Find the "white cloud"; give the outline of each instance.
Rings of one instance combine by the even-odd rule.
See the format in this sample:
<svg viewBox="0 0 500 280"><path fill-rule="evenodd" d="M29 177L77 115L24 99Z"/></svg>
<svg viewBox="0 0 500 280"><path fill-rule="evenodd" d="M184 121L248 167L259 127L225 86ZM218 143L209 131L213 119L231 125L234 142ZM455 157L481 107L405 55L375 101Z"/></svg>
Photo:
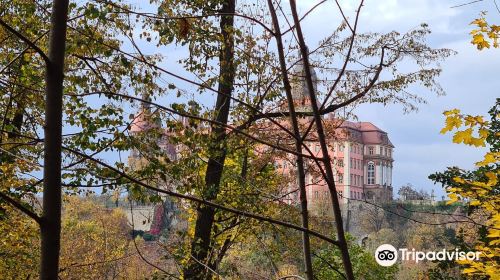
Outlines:
<svg viewBox="0 0 500 280"><path fill-rule="evenodd" d="M484 150L451 143L447 139L441 143L437 143L424 145L412 144L399 144L394 153L395 161L394 176L393 180L395 189L409 182L419 188L429 191L433 188L440 197L444 192L440 185L434 185L427 177L431 174L440 171L444 171L446 167L457 166L464 169L474 169L474 162L479 161Z"/></svg>
<svg viewBox="0 0 500 280"><path fill-rule="evenodd" d="M422 23L428 23L435 32L452 34L462 32L455 27L452 27L451 20L464 12L464 9L456 9L450 8L455 3L446 1L418 0L395 0L373 1L364 1L360 17L359 26L361 31L368 31L385 32L394 30L403 31L417 27ZM339 13L334 1L328 1L315 10L305 22L306 28L312 30L318 26L331 27L337 26L341 19L341 14ZM356 10L358 9L359 1L344 0L339 2L347 17L352 20L354 19ZM299 1L299 11L303 14L316 4L318 1L309 0L307 1Z"/></svg>

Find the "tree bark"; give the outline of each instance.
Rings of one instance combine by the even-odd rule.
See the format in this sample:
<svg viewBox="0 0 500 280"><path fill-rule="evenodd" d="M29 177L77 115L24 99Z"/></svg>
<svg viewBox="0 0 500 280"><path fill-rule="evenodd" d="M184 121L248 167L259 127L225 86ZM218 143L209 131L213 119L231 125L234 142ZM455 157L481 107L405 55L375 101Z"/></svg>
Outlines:
<svg viewBox="0 0 500 280"><path fill-rule="evenodd" d="M298 119L295 110L294 100L292 95L290 82L288 76L281 33L277 15L273 5L272 0L268 0L268 4L273 24L276 39L283 82L287 98L288 108L290 114L289 118L292 125L295 139L295 147L297 154L296 158L297 170L297 180L300 192L301 217L302 227L309 229L309 222L308 205L306 191L306 187L304 165L304 160L302 154L302 139L298 123ZM302 235L304 262L304 264L307 280L313 280L314 276L312 268L312 264L310 242L310 238L308 232L303 232Z"/></svg>
<svg viewBox="0 0 500 280"><path fill-rule="evenodd" d="M227 124L229 116L230 102L230 96L232 95L235 76L234 62L234 38L233 34L235 5L236 0L228 0L223 3L220 11L221 17L220 27L223 40L219 57L220 70L219 77L218 92L215 110L216 114L215 119L218 123ZM211 237L215 214L215 209L205 205L199 205L197 211L197 216L194 236L191 246L191 257L196 260L191 259L183 272L185 279L208 279L210 274L202 264L209 264L208 255L211 245ZM218 193L226 155L226 131L225 127L217 125L212 125L211 136L214 140L207 166L205 181L206 190L204 194L204 199L211 201L216 198Z"/></svg>
<svg viewBox="0 0 500 280"><path fill-rule="evenodd" d="M41 257L40 280L54 280L58 279L60 244L61 214L61 165L62 157L61 153L62 135L62 119L64 66L66 35L66 26L68 14L68 0L53 0L48 54L48 60L46 64L45 89L45 94L44 161L43 196L43 212L41 228Z"/></svg>
<svg viewBox="0 0 500 280"><path fill-rule="evenodd" d="M308 52L302 31L299 17L298 17L295 0L290 0L290 6L296 29L297 36L304 65L305 77L310 99L317 131L318 139L319 140L323 157L323 163L326 176L325 180L328 186L333 207L333 212L339 245L338 245L341 252L344 267L347 279L350 280L354 280L354 276L343 226L341 210L335 185L331 160L326 142L326 138L323 127L321 114L319 110L311 74L308 56Z"/></svg>

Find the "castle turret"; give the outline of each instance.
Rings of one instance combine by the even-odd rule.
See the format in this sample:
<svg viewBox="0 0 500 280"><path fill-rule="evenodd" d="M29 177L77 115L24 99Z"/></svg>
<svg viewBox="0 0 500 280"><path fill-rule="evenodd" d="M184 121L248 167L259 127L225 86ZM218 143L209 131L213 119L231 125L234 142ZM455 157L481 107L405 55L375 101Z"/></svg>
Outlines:
<svg viewBox="0 0 500 280"><path fill-rule="evenodd" d="M302 58L293 68L290 76L292 91L292 95L297 112L306 112L312 111L310 100L309 91L307 84L305 70ZM318 79L314 67L310 66L311 78L312 78L314 91L317 92Z"/></svg>

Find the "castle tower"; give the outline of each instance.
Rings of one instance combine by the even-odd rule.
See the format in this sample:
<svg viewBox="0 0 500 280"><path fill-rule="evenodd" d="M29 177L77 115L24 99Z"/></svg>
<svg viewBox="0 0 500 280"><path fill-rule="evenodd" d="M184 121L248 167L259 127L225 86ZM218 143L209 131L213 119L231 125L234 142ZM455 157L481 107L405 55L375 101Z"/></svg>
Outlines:
<svg viewBox="0 0 500 280"><path fill-rule="evenodd" d="M292 69L290 77L292 91L292 95L294 102L295 108L297 112L311 112L312 110L310 99L309 90L307 85L306 76L303 60L301 59ZM316 72L314 67L310 66L311 76L313 83L313 87L315 92L317 92L318 80Z"/></svg>
<svg viewBox="0 0 500 280"><path fill-rule="evenodd" d="M157 113L151 109L151 105L147 102L151 100L150 94L145 93L142 97L142 101L139 110L135 115L130 127L129 131L132 136L149 137L157 137L153 140L170 160L175 160L177 157L177 148L169 142L167 131L162 128L161 120ZM129 159L129 165L131 166L140 161L142 157L136 149L132 149Z"/></svg>
<svg viewBox="0 0 500 280"><path fill-rule="evenodd" d="M149 94L143 94L140 106L131 123L129 131L131 136L137 138L138 144L142 147L139 149L133 148L128 158L128 166L132 169L139 170L149 164L148 160L152 157L160 157L166 160L175 160L177 156L175 145L171 144L166 130L162 128L160 116L156 110L152 110L151 106L149 102L151 99ZM158 238L168 231L177 224L176 210L176 206L170 197L160 193L163 199L163 203L149 203L143 206L143 211L149 211L153 219L150 228L149 233ZM153 184L157 188L170 190L175 189L175 184L168 176L159 180L153 180L147 183ZM152 194L156 193L147 189L146 191ZM149 152L154 151L154 153Z"/></svg>
<svg viewBox="0 0 500 280"><path fill-rule="evenodd" d="M142 99L146 100L141 102L139 109L135 115L130 125L129 131L132 137L144 137L148 135L146 134L154 129L158 129L161 127L161 123L159 119L154 117L149 103L145 101L150 101L150 97L149 94L143 94ZM140 167L141 163L143 157L137 149L133 148L129 156L128 161L128 165L132 167Z"/></svg>

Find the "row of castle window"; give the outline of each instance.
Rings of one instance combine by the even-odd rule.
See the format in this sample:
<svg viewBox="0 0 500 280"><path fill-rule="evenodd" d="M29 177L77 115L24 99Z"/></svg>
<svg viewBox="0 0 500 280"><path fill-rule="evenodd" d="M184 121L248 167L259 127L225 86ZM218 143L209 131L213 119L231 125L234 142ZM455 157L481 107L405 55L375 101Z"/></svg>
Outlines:
<svg viewBox="0 0 500 280"><path fill-rule="evenodd" d="M355 154L363 154L363 145L352 143L351 142L349 147L351 152ZM379 146L379 150L377 154L391 157L392 151L390 148ZM338 148L340 152L344 150L344 144L338 144L334 143L332 146L332 150L334 151ZM374 155L375 153L375 146L368 146L368 154L370 155ZM320 151L320 147L319 143L314 145L314 149L315 153Z"/></svg>
<svg viewBox="0 0 500 280"><path fill-rule="evenodd" d="M351 191L350 194L350 198L355 199L364 199L364 193L355 191ZM312 196L316 199L319 199L320 197L320 192L318 191L314 191L314 196ZM330 197L329 196L328 190L323 192L323 197L326 198ZM342 198L343 198L343 191L338 191L339 197Z"/></svg>
<svg viewBox="0 0 500 280"><path fill-rule="evenodd" d="M362 160L351 158L350 161L351 168L361 170L363 169L362 162Z"/></svg>
<svg viewBox="0 0 500 280"><path fill-rule="evenodd" d="M337 144L335 143L331 145L332 152L335 152L335 150L342 151L344 150L344 144ZM315 144L314 146L314 150L315 152L319 152L320 150L320 146L319 144Z"/></svg>
<svg viewBox="0 0 500 280"><path fill-rule="evenodd" d="M351 174L350 176L351 180L351 185L361 186L363 183L364 178L363 176Z"/></svg>
<svg viewBox="0 0 500 280"><path fill-rule="evenodd" d="M356 199L364 199L364 193L360 192L352 191L349 193L351 194L351 198Z"/></svg>
<svg viewBox="0 0 500 280"><path fill-rule="evenodd" d="M378 154L386 156L391 157L392 153L392 149L386 147L380 146L379 145L379 150ZM369 146L368 149L368 154L370 155L374 155L375 153L375 147L373 146Z"/></svg>
<svg viewBox="0 0 500 280"><path fill-rule="evenodd" d="M367 184L371 185L375 183L375 163L370 161L367 165ZM351 185L361 186L364 182L364 176L356 175L351 173ZM351 166L355 169L363 170L363 169L361 160L351 158ZM306 173L306 182L310 184L314 183L313 178L309 173ZM343 176L341 173L337 173L337 182L343 185ZM340 159L336 159L336 165L340 167L344 166L343 162L343 158L338 158ZM282 162L282 167L285 168L289 165L286 160ZM279 167L279 163L277 161L274 166ZM380 163L382 165L386 165L384 164Z"/></svg>
<svg viewBox="0 0 500 280"><path fill-rule="evenodd" d="M350 146L350 151L353 153L358 154L362 154L362 145L351 143Z"/></svg>

